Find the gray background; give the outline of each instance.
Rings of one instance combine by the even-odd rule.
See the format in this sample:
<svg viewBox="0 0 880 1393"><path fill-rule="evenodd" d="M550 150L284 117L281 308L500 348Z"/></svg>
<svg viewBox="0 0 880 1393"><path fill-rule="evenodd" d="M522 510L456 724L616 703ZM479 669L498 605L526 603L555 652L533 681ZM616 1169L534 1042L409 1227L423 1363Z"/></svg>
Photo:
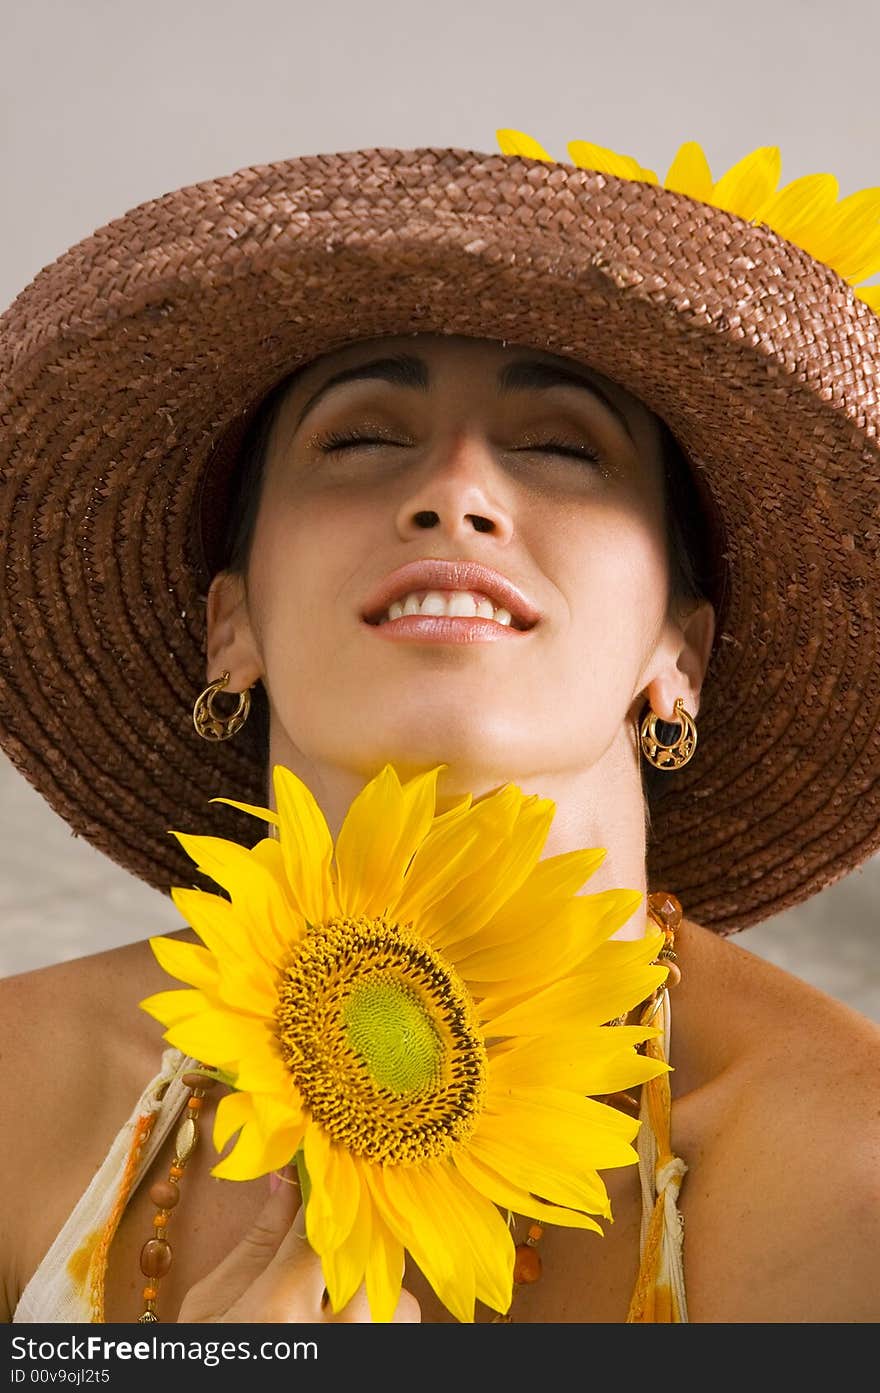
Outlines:
<svg viewBox="0 0 880 1393"><path fill-rule="evenodd" d="M69 245L128 208L184 184L293 155L377 145L453 145L494 152L496 128L509 126L530 133L559 159L569 139L584 138L634 156L662 179L680 142L700 140L716 177L760 144L781 147L783 183L814 171L836 174L842 195L880 183L880 117L876 65L880 42L880 9L875 0L736 0L644 0L624 6L579 0L492 0L423 4L395 0L305 5L293 0L149 0L38 0L31 4L0 0L4 60L0 91L0 175L3 201L0 240L0 306ZM0 754L0 975L17 973L182 926L174 906L78 838ZM804 903L738 936L738 941L880 1021L880 855Z"/></svg>

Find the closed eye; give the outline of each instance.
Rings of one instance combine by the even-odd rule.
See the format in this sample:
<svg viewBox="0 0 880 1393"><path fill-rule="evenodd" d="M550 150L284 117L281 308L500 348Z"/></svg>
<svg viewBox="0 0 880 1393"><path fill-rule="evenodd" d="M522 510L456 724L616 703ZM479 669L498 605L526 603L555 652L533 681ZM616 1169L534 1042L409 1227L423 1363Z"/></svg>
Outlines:
<svg viewBox="0 0 880 1393"><path fill-rule="evenodd" d="M520 447L518 452L549 453L556 453L594 463L601 463L603 458L599 452L589 446L575 446L567 445L561 442L551 440L536 444Z"/></svg>
<svg viewBox="0 0 880 1393"><path fill-rule="evenodd" d="M407 448L408 443L381 437L374 437L334 432L330 432L319 439L316 443L321 452L330 453L351 449L360 446L366 447L380 445ZM521 447L516 452L539 453L555 453L597 464L602 463L602 457L599 452L588 446L571 446L559 441L550 440Z"/></svg>
<svg viewBox="0 0 880 1393"><path fill-rule="evenodd" d="M360 445L386 445L405 447L405 442L399 442L387 438L363 436L355 434L347 434L336 432L330 432L316 440L317 447L323 452L330 453L343 450Z"/></svg>

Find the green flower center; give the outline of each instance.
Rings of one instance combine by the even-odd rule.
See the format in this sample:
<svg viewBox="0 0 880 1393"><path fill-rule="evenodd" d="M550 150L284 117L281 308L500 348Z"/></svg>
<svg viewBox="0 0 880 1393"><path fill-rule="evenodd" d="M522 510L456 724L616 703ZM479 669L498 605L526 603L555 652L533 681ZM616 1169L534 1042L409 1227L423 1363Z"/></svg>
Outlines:
<svg viewBox="0 0 880 1393"><path fill-rule="evenodd" d="M356 982L342 1009L342 1018L346 1025L352 1047L363 1059L377 1085L401 1094L433 1086L439 1077L443 1061L442 1042L429 1013L409 989L392 977L383 974Z"/></svg>
<svg viewBox="0 0 880 1393"><path fill-rule="evenodd" d="M444 1155L472 1133L482 1109L488 1071L488 1059L474 1004L455 968L406 926L380 918L336 919L310 927L280 979L275 1019L278 1048L310 1113L332 1139L366 1160L383 1164L417 1163Z"/></svg>

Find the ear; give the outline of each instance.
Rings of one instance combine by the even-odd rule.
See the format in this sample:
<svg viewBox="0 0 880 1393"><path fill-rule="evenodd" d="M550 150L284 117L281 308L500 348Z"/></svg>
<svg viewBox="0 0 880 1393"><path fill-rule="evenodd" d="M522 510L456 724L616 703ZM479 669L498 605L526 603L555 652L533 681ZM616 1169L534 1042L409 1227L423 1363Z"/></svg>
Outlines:
<svg viewBox="0 0 880 1393"><path fill-rule="evenodd" d="M711 654L715 630L715 611L709 600L700 600L687 614L668 621L661 641L654 653L647 678L641 685L642 705L646 698L661 720L675 722L674 710L675 700L680 697L686 710L694 717L698 713L701 690Z"/></svg>
<svg viewBox="0 0 880 1393"><path fill-rule="evenodd" d="M210 683L228 670L231 676L225 690L235 693L250 687L264 673L258 646L248 612L244 575L221 570L212 578L207 597L206 621L207 627L206 662L206 677Z"/></svg>

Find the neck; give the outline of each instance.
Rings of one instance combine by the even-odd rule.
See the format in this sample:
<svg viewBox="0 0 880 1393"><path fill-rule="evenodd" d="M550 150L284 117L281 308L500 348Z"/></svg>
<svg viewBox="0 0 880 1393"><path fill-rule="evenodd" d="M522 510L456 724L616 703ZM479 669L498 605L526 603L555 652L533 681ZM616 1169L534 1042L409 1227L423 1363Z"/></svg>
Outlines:
<svg viewBox="0 0 880 1393"><path fill-rule="evenodd" d="M526 793L552 799L556 811L540 859L584 848L604 847L607 855L579 893L590 894L619 887L634 890L643 895L641 905L614 937L635 939L645 932L647 884L645 862L646 848L645 811L634 731L625 725L600 759L589 768L536 769L520 766L503 771L450 762L437 781L437 813L443 813L470 792L475 803L510 782ZM307 785L320 806L335 841L351 801L386 762L385 756L358 770L306 757L286 739L277 739L270 746L270 770L277 762L286 765ZM389 756L403 781L421 771ZM275 809L274 792L269 779L268 805Z"/></svg>

